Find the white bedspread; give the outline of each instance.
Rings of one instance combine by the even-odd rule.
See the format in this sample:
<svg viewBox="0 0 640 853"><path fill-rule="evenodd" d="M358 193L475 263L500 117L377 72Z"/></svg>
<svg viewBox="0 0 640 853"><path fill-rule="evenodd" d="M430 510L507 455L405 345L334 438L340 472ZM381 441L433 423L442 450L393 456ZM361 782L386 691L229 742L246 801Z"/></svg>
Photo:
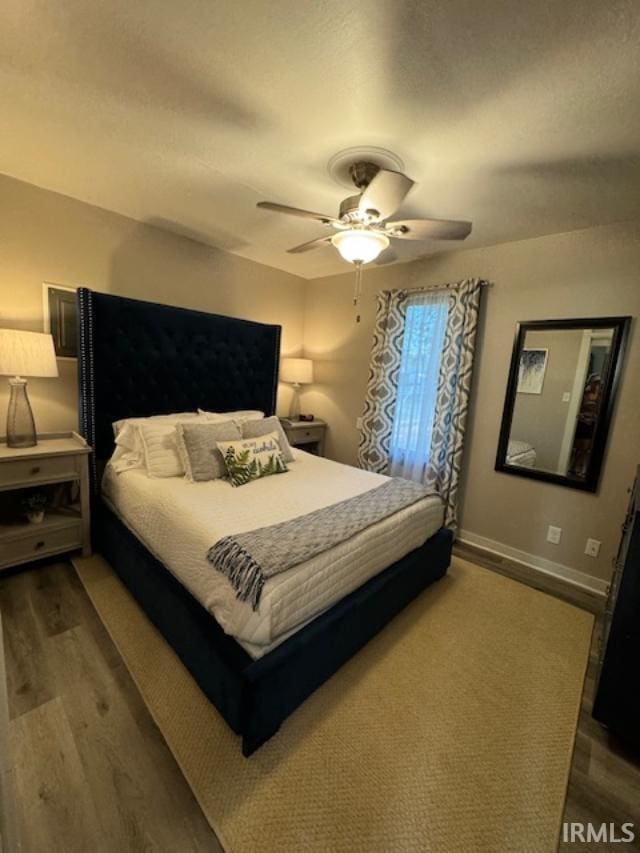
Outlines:
<svg viewBox="0 0 640 853"><path fill-rule="evenodd" d="M534 448L530 443L522 441L510 439L508 445L506 463L516 466L534 468L536 463L537 454Z"/></svg>
<svg viewBox="0 0 640 853"><path fill-rule="evenodd" d="M382 476L340 464L294 449L295 460L288 473L259 479L236 489L223 480L192 483L181 478L151 479L141 469L116 474L107 466L103 482L103 494L118 515L146 546L215 617L226 633L233 635L253 657L260 657L282 640L370 578L423 543L441 527L444 517L440 498L426 498L363 531L337 546L266 581L257 612L248 604L237 600L229 581L206 561L207 550L221 537L274 524L332 504L372 489L386 479Z"/></svg>

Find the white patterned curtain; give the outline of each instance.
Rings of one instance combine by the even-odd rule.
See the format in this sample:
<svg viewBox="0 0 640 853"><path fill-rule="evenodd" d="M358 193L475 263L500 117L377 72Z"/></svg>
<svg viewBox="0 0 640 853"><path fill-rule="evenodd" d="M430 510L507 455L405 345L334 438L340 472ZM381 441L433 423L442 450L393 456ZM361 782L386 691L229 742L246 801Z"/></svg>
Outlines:
<svg viewBox="0 0 640 853"><path fill-rule="evenodd" d="M374 338L358 459L361 467L378 472L417 480L435 489L445 501L445 524L455 530L457 523L457 497L472 371L478 313L482 280L472 279L454 284L411 291L385 291L379 294Z"/></svg>
<svg viewBox="0 0 640 853"><path fill-rule="evenodd" d="M406 304L401 362L398 378L390 444L388 473L392 475L423 482L432 451L432 438L442 352L448 318L450 298L446 291L423 291L408 296Z"/></svg>

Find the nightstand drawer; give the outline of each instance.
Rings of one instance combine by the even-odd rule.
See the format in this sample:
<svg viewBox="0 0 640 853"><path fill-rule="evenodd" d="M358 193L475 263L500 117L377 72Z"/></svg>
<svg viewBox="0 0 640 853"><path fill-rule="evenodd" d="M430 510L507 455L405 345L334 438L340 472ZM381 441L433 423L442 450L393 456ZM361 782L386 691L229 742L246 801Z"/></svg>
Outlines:
<svg viewBox="0 0 640 853"><path fill-rule="evenodd" d="M50 530L44 529L39 531L37 525L33 525L33 530L29 535L4 540L0 544L0 568L38 559L49 554L82 547L82 536L81 525L79 521L59 529Z"/></svg>
<svg viewBox="0 0 640 853"><path fill-rule="evenodd" d="M0 467L0 488L27 486L31 483L35 484L62 481L66 479L72 480L78 477L78 472L75 456L55 456L31 459L25 458L12 461L4 461Z"/></svg>
<svg viewBox="0 0 640 853"><path fill-rule="evenodd" d="M297 444L295 445L322 441L323 436L323 427L310 427L308 428L297 428L290 433L290 442Z"/></svg>

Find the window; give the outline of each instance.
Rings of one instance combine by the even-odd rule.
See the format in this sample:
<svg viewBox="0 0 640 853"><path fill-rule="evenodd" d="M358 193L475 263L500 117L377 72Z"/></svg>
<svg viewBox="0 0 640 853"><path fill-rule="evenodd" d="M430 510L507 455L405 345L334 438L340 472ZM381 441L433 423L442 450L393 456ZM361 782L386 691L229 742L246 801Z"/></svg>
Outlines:
<svg viewBox="0 0 640 853"><path fill-rule="evenodd" d="M449 308L449 296L445 293L419 293L411 297L407 307L392 431L390 444L391 474L420 480L430 459L431 442L442 353Z"/></svg>

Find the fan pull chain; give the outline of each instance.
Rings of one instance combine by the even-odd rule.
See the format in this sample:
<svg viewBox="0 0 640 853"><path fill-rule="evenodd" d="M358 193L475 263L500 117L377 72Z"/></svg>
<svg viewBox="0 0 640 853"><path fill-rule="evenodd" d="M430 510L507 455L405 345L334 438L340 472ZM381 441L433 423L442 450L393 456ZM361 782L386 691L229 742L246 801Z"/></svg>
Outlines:
<svg viewBox="0 0 640 853"><path fill-rule="evenodd" d="M354 307L357 307L362 291L362 262L355 262L356 269L353 302ZM361 318L359 312L356 316L356 323L360 323Z"/></svg>

